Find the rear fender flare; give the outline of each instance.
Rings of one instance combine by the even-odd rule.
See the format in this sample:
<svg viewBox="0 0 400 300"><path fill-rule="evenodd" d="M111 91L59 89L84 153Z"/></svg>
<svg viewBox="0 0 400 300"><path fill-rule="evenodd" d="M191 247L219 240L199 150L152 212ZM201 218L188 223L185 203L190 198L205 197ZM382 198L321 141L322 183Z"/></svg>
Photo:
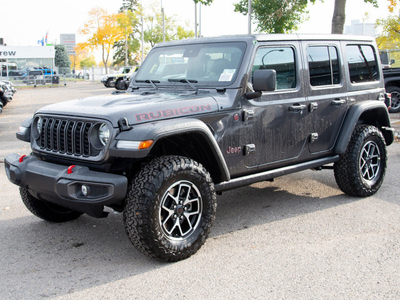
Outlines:
<svg viewBox="0 0 400 300"><path fill-rule="evenodd" d="M383 135L385 139L386 145L390 145L394 141L394 137L393 130L390 126L390 120L386 105L382 102L378 101L367 101L355 104L350 107L346 115L346 118L341 129L335 148L335 154L342 154L345 152L353 131L356 125L360 123L369 124L375 126L381 130Z"/></svg>

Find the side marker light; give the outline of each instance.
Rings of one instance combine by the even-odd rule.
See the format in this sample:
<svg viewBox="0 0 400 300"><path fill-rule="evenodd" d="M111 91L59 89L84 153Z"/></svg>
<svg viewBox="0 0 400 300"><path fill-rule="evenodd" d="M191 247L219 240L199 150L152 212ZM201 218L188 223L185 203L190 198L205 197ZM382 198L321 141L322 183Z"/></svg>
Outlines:
<svg viewBox="0 0 400 300"><path fill-rule="evenodd" d="M141 141L139 145L138 149L146 149L150 148L153 143L153 140L148 140L144 141Z"/></svg>

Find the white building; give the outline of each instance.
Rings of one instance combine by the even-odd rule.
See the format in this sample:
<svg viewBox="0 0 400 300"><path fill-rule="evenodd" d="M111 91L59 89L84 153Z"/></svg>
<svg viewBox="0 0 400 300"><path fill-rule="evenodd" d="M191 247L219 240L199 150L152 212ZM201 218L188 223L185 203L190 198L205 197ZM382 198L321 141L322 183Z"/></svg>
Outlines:
<svg viewBox="0 0 400 300"><path fill-rule="evenodd" d="M22 69L26 67L38 68L42 68L45 66L49 68L54 69L55 50L54 46L6 46L0 45L0 63L2 67L2 76L7 76L8 70L17 69Z"/></svg>
<svg viewBox="0 0 400 300"><path fill-rule="evenodd" d="M349 25L345 26L344 30L344 34L351 35L358 35L371 36L375 37L377 34L376 30L375 25L374 23L369 23L361 22L358 20L353 20L352 19L350 27Z"/></svg>

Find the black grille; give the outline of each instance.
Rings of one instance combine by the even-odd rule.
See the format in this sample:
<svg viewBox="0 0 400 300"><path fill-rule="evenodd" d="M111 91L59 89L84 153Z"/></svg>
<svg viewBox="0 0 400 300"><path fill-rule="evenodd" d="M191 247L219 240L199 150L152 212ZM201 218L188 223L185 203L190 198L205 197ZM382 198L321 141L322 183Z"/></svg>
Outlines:
<svg viewBox="0 0 400 300"><path fill-rule="evenodd" d="M72 120L68 120L46 117L42 117L41 132L38 142L39 147L43 150L51 151L57 153L80 156L95 156L101 152L93 148L90 143L89 136L90 130L96 124L90 121Z"/></svg>

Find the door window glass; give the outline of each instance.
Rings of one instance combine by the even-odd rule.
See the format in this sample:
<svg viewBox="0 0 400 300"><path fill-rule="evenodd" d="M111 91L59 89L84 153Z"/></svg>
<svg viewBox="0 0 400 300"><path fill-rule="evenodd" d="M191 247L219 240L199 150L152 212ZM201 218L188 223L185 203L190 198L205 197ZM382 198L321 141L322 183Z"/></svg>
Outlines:
<svg viewBox="0 0 400 300"><path fill-rule="evenodd" d="M276 90L291 89L296 87L295 59L294 52L293 48L289 47L267 47L265 48L259 48L256 55L253 65L252 71L252 75L255 70L262 69L272 69L276 71Z"/></svg>
<svg viewBox="0 0 400 300"><path fill-rule="evenodd" d="M309 68L310 84L313 86L320 86L338 84L340 83L340 76L339 69L338 56L336 47L330 46L312 46L307 48L307 53Z"/></svg>

